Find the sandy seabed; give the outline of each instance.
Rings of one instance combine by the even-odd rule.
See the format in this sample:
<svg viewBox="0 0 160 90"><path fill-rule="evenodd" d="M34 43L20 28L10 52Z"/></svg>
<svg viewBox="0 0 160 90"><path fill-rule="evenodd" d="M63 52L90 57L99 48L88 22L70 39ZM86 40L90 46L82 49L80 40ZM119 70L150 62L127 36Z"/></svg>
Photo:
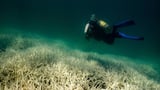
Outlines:
<svg viewBox="0 0 160 90"><path fill-rule="evenodd" d="M114 55L104 54L99 54L95 52L85 52L80 50L72 49L66 46L64 42L59 40L56 40L49 43L46 42L45 39L29 37L18 35L0 34L0 64L0 90L160 90L160 83L155 80L157 73L152 67L148 65L144 65L140 64L138 65L130 61L131 58L126 58L128 57ZM157 79L159 78L157 75ZM153 78L150 77L155 77Z"/></svg>

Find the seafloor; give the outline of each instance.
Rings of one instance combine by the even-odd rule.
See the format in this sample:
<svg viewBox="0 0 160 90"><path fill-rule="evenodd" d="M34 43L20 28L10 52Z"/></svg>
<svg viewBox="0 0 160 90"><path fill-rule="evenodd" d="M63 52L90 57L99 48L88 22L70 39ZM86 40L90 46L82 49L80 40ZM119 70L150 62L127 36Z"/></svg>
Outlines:
<svg viewBox="0 0 160 90"><path fill-rule="evenodd" d="M94 52L88 52L82 51L78 49L73 49L67 46L63 40L53 40L48 43L47 39L42 37L37 35L38 36L31 37L32 35L15 34L11 34L1 33L0 36L0 90L160 90L159 73L151 65L143 64L137 64L133 62L132 58L121 56L109 54L101 54Z"/></svg>

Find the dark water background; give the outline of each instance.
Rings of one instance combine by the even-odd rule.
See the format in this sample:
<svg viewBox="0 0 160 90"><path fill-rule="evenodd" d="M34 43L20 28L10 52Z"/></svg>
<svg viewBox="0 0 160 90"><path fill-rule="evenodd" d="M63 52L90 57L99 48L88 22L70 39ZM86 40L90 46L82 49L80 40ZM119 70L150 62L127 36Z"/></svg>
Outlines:
<svg viewBox="0 0 160 90"><path fill-rule="evenodd" d="M104 53L114 54L121 55L133 58L138 61L141 60L140 62L147 62L160 63L160 36L159 38L160 32L160 15L159 0L0 0L0 24L1 32L6 31L4 28L8 28L11 30L7 32L14 32L14 30L19 30L27 32L31 32L43 35L51 39L60 39L66 41L69 46L75 48L73 49L78 49L86 51L92 51L103 54ZM128 34L135 35L144 36L146 40L142 41L136 41L121 39L116 39L114 45L108 45L102 42L98 42L94 40L87 41L84 37L83 32L84 26L87 21L92 13L96 14L100 18L105 19L108 23L112 24L125 19L129 18L135 20L136 24L135 26L127 27L119 30Z"/></svg>

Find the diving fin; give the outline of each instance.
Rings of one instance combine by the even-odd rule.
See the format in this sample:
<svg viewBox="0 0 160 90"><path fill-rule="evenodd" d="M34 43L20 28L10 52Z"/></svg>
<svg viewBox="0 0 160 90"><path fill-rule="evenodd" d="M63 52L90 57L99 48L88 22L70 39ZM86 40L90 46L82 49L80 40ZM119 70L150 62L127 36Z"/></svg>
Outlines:
<svg viewBox="0 0 160 90"><path fill-rule="evenodd" d="M127 35L121 32L118 32L119 36L119 37L128 39L135 40L144 40L144 37L134 36Z"/></svg>
<svg viewBox="0 0 160 90"><path fill-rule="evenodd" d="M120 27L124 27L132 25L135 25L135 22L133 20L129 19L127 20L125 20L115 24L113 25L118 28Z"/></svg>

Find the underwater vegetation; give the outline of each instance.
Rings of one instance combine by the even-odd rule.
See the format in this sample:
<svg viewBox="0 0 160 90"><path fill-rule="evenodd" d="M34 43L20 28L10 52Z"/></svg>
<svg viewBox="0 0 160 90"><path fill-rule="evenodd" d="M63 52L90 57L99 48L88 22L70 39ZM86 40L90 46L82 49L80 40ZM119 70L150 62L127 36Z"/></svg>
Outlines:
<svg viewBox="0 0 160 90"><path fill-rule="evenodd" d="M130 58L115 55L103 54L103 55L93 52L86 52L76 49L72 49L66 46L64 42L60 40L56 40L49 43L42 38L24 37L20 35L0 34L0 75L0 90L160 90L160 84L158 80L159 78L158 73L152 67L147 65L135 64L129 61Z"/></svg>

